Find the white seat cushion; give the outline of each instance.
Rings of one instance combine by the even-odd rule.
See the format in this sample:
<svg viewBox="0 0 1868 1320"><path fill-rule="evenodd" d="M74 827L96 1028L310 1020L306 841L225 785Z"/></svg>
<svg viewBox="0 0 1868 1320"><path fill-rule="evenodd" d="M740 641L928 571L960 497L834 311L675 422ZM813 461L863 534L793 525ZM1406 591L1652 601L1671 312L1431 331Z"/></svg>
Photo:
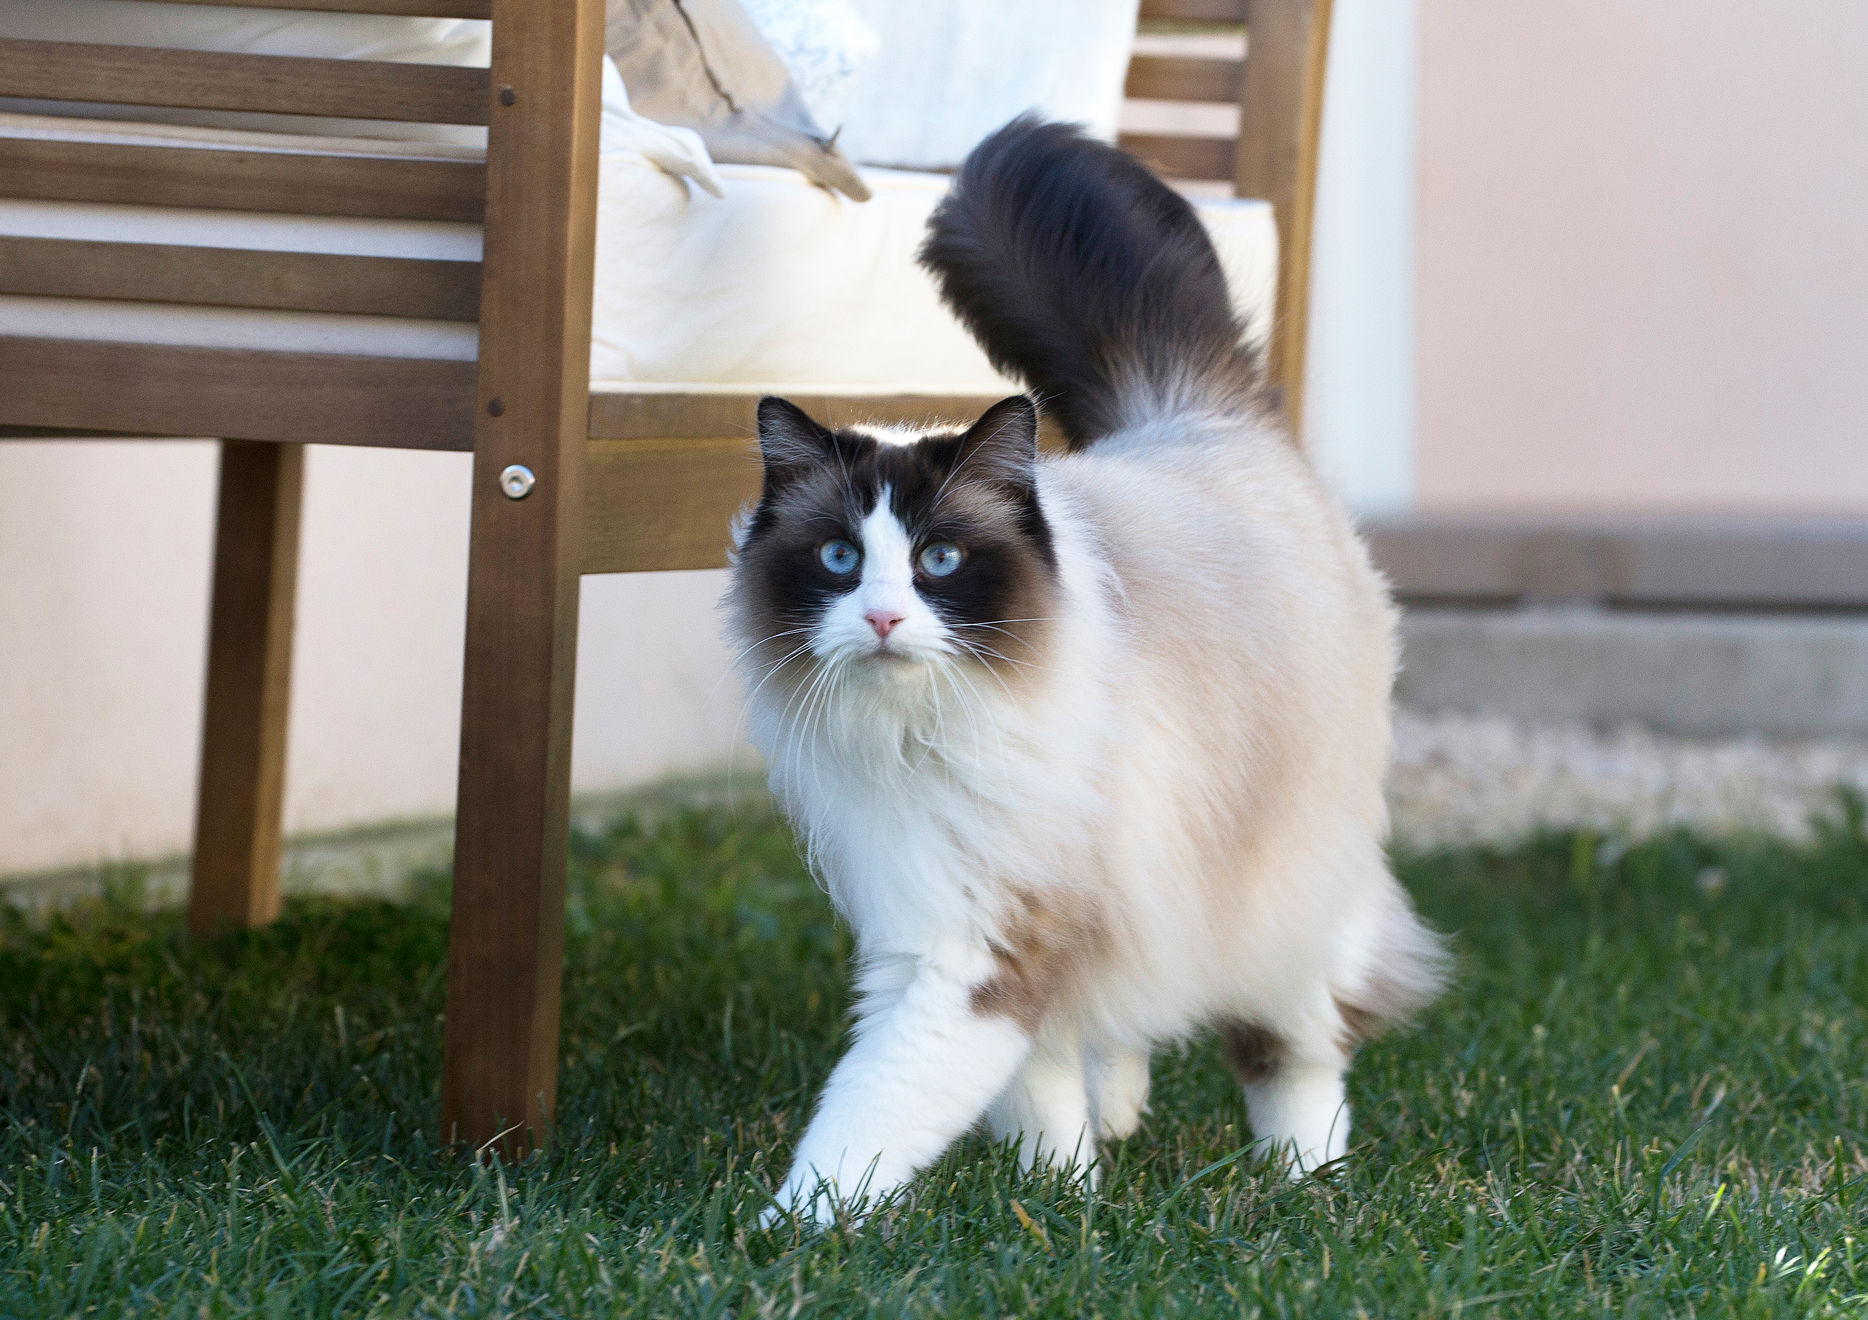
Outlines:
<svg viewBox="0 0 1868 1320"><path fill-rule="evenodd" d="M870 170L874 199L859 204L811 185L793 170L747 166L722 167L726 196L708 197L629 150L605 149L601 158L591 367L593 386L639 382L735 385L809 384L976 394L1009 387L944 307L915 259L928 215L948 185L945 175ZM0 296L1 334L472 360L477 350L472 326L383 318ZM0 200L0 234L455 259L479 256L479 230L469 225ZM0 115L0 133L71 139L159 142L197 147L337 148L366 154L471 156L473 148ZM1277 238L1267 203L1203 199L1197 205L1225 265L1235 304L1256 338L1266 334L1275 286Z"/></svg>
<svg viewBox="0 0 1868 1320"><path fill-rule="evenodd" d="M605 157L600 191L592 381L768 382L885 385L918 391L985 392L1007 387L969 335L940 303L931 279L915 261L929 214L947 190L948 176L887 170L865 170L874 196L861 204L808 185L793 171L749 166L720 166L727 190L723 199L700 197L637 157ZM1276 233L1266 203L1225 200L1198 204L1226 267L1235 303L1258 337L1267 330L1276 274Z"/></svg>

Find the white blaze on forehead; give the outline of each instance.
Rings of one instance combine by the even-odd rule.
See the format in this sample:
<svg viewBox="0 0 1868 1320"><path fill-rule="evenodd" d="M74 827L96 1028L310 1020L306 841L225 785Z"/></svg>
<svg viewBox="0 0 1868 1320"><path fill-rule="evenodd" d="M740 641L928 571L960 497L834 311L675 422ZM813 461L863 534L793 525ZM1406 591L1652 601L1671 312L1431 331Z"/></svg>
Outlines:
<svg viewBox="0 0 1868 1320"><path fill-rule="evenodd" d="M861 424L848 427L850 431L874 440L879 444L899 447L913 445L934 432L901 424L886 425L872 424Z"/></svg>
<svg viewBox="0 0 1868 1320"><path fill-rule="evenodd" d="M884 484L873 508L864 518L860 528L863 555L862 582L866 592L873 590L878 598L870 603L880 606L901 604L894 597L901 592L912 592L912 561L913 543L907 531L890 507L891 489Z"/></svg>
<svg viewBox="0 0 1868 1320"><path fill-rule="evenodd" d="M861 565L857 582L827 605L811 639L812 651L826 657L864 657L874 655L883 646L870 615L879 610L897 617L886 635L886 647L891 656L923 657L952 650L944 623L916 591L913 568L914 543L909 531L890 509L891 491L884 485L870 510L859 521L852 538L860 542Z"/></svg>

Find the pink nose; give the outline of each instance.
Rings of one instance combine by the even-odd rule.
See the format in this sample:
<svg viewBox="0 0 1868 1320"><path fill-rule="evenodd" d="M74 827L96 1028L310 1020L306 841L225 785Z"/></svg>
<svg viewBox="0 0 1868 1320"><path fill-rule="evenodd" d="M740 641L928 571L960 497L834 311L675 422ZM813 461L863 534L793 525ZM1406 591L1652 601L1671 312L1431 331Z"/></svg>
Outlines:
<svg viewBox="0 0 1868 1320"><path fill-rule="evenodd" d="M895 627L903 621L903 616L892 611L881 609L869 609L864 616L880 640L886 640Z"/></svg>

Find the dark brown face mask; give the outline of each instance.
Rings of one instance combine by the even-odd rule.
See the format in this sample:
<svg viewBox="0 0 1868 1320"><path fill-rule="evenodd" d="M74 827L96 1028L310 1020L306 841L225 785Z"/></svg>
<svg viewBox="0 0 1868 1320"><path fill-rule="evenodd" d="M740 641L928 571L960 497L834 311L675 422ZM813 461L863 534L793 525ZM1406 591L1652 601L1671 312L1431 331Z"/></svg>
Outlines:
<svg viewBox="0 0 1868 1320"><path fill-rule="evenodd" d="M815 627L831 604L861 583L862 523L883 503L909 539L914 592L949 630L958 649L992 666L1030 664L1056 586L1055 550L1037 493L1036 411L1028 399L1017 395L991 408L969 429L933 432L907 444L883 443L861 431L826 429L786 400L769 398L759 408L760 443L765 464L761 497L739 550L735 586L748 639L773 638L768 664L795 649L799 630Z"/></svg>

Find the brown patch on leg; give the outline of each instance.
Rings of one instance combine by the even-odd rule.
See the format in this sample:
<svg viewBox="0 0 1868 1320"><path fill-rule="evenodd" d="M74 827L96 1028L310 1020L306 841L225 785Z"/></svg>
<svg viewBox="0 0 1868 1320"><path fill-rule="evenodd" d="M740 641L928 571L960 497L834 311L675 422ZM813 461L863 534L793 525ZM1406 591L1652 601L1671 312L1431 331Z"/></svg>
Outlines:
<svg viewBox="0 0 1868 1320"><path fill-rule="evenodd" d="M997 970L971 992L971 1006L976 1013L1008 1017L1027 1031L1035 1031L1065 981L1087 958L1099 938L1100 925L1087 913L1063 914L1035 895L1022 895L1016 913L1005 922L1001 942L992 948Z"/></svg>
<svg viewBox="0 0 1868 1320"><path fill-rule="evenodd" d="M1246 1085L1264 1082L1274 1075L1283 1061L1285 1050L1284 1040L1270 1029L1243 1020L1226 1020L1219 1025L1219 1033L1226 1060L1239 1081Z"/></svg>
<svg viewBox="0 0 1868 1320"><path fill-rule="evenodd" d="M1028 1032L1035 1031L1051 1001L1059 970L1046 951L1035 951L1036 956L1022 955L1006 950L994 950L994 956L999 968L994 975L973 989L970 1002L974 1011L981 1014L1009 1017Z"/></svg>

